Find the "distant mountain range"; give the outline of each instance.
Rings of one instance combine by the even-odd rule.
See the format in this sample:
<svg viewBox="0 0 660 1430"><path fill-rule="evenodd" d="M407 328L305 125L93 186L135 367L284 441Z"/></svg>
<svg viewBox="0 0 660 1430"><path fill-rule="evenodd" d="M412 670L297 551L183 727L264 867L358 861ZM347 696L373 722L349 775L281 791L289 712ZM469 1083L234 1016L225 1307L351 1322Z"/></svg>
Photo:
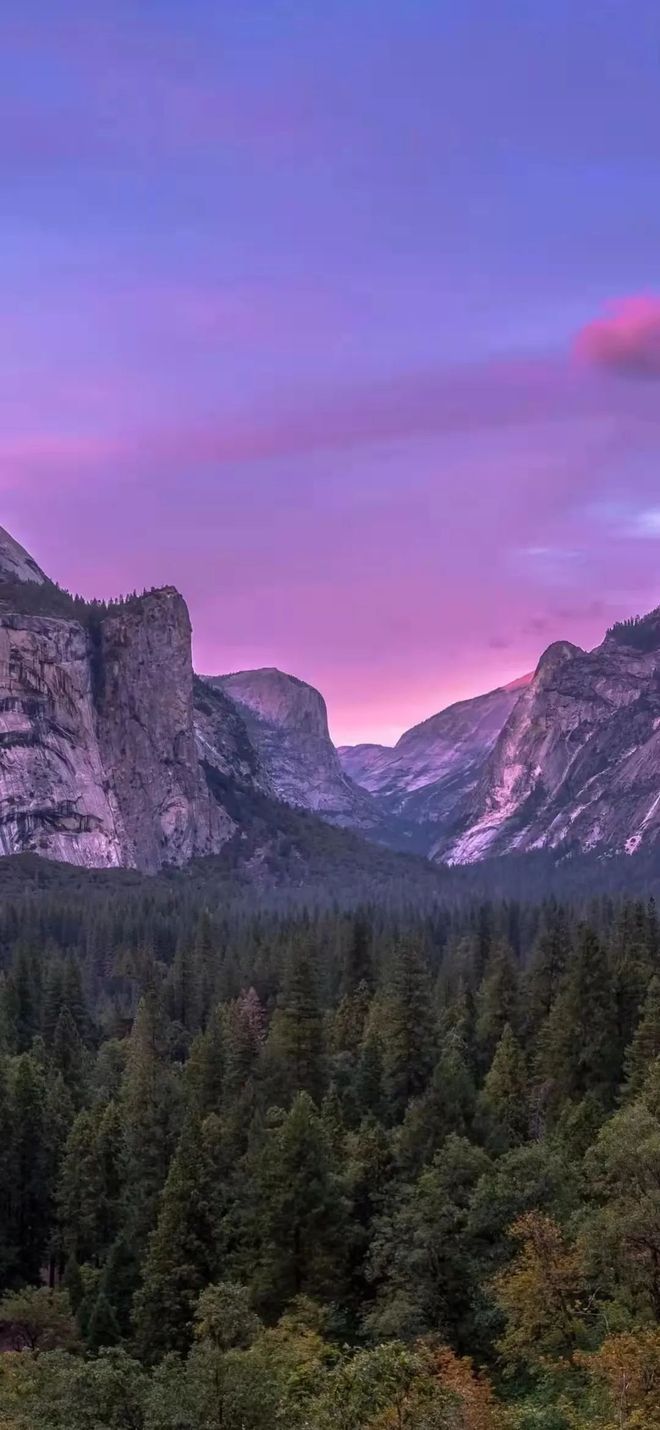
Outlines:
<svg viewBox="0 0 660 1430"><path fill-rule="evenodd" d="M128 867L149 871L234 849L254 871L288 848L298 869L311 825L297 827L284 809L304 811L395 851L408 851L442 864L472 863L499 854L547 849L560 852L631 853L653 844L660 832L660 611L616 625L592 653L562 641L547 649L533 674L476 698L456 703L406 732L393 748L370 744L333 749L323 697L306 683L273 668L204 677L193 674L189 615L183 598L171 587L107 604L74 599L50 581L30 555L0 527L0 850L6 854L30 851L83 867Z"/></svg>

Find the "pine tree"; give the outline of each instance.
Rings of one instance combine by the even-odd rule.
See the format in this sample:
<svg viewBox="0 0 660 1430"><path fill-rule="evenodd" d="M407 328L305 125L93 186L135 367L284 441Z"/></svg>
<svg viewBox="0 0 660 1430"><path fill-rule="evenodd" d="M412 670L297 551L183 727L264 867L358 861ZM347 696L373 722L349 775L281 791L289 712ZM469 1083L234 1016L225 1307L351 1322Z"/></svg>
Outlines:
<svg viewBox="0 0 660 1430"><path fill-rule="evenodd" d="M486 1145L494 1153L504 1153L524 1140L528 1134L530 1117L527 1070L523 1053L507 1023L498 1045L478 1101L479 1120Z"/></svg>
<svg viewBox="0 0 660 1430"><path fill-rule="evenodd" d="M493 947L488 959L484 976L478 992L476 1036L483 1069L489 1066L507 1023L517 1031L519 1020L519 1003L518 974L509 945L500 942Z"/></svg>
<svg viewBox="0 0 660 1430"><path fill-rule="evenodd" d="M199 975L199 968L195 950L184 935L178 942L171 973L172 1019L179 1023L188 1033L193 1034L200 1028L202 1020L202 990Z"/></svg>
<svg viewBox="0 0 660 1430"><path fill-rule="evenodd" d="M6 1004L10 1023L13 1029L14 1048L19 1054L30 1050L34 1038L40 1031L40 1014L41 990L40 967L32 951L22 943L18 948L6 987Z"/></svg>
<svg viewBox="0 0 660 1430"><path fill-rule="evenodd" d="M649 985L641 1016L632 1041L625 1055L626 1097L635 1097L641 1089L651 1064L660 1056L660 977L654 976Z"/></svg>
<svg viewBox="0 0 660 1430"><path fill-rule="evenodd" d="M16 1173L15 1160L15 1138L7 1063L5 1057L0 1057L0 1291L6 1289L15 1266L16 1250L14 1243L12 1212L13 1199L15 1192L14 1181Z"/></svg>
<svg viewBox="0 0 660 1430"><path fill-rule="evenodd" d="M400 1162L408 1174L418 1175L424 1165L428 1164L450 1134L467 1136L471 1129L474 1117L476 1098L474 1079L468 1066L462 1041L455 1033L449 1033L445 1038L429 1085L423 1096L410 1103L397 1139L397 1151Z"/></svg>
<svg viewBox="0 0 660 1430"><path fill-rule="evenodd" d="M345 1241L347 1208L338 1168L322 1118L309 1095L303 1091L296 1096L289 1112L274 1117L265 1131L253 1171L256 1196L254 1230L259 1242L255 1284L258 1302L269 1315L278 1313L298 1295L330 1299L338 1294L344 1278L346 1251Z"/></svg>
<svg viewBox="0 0 660 1430"><path fill-rule="evenodd" d="M52 1046L52 1061L55 1068L60 1074L75 1104L79 1104L82 1098L85 1068L85 1053L76 1023L66 1002L62 1007L57 1021Z"/></svg>
<svg viewBox="0 0 660 1430"><path fill-rule="evenodd" d="M17 1059L14 1071L13 1099L14 1153L13 1157L14 1179L11 1210L12 1236L16 1250L16 1271L20 1280L37 1284L44 1263L51 1222L51 1200L52 1194L51 1167L47 1133L46 1085L42 1071L29 1054L23 1054Z"/></svg>
<svg viewBox="0 0 660 1430"><path fill-rule="evenodd" d="M216 1204L212 1175L205 1153L205 1143L200 1123L192 1118L183 1130L164 1188L156 1229L152 1235L144 1265L142 1284L136 1296L134 1315L137 1341L144 1358L156 1359L169 1351L186 1351L191 1343L194 1307L201 1290L217 1275L218 1227L215 1220Z"/></svg>
<svg viewBox="0 0 660 1430"><path fill-rule="evenodd" d="M83 1046L87 1044L90 1030L90 1021L82 981L80 966L75 958L71 957L66 960L62 975L62 1005L67 1008L76 1028L80 1041Z"/></svg>
<svg viewBox="0 0 660 1430"><path fill-rule="evenodd" d="M361 1049L356 1074L356 1096L359 1109L363 1116L371 1116L379 1121L383 1119L385 1106L383 1081L383 1054L381 1040L376 1030L368 1032Z"/></svg>
<svg viewBox="0 0 660 1430"><path fill-rule="evenodd" d="M212 1112L219 1112L222 1106L227 1051L226 1046L226 1023L220 1008L215 1008L211 1014L207 1028L196 1035L191 1047L190 1055L185 1070L185 1084L188 1103L194 1114L201 1118Z"/></svg>
<svg viewBox="0 0 660 1430"><path fill-rule="evenodd" d="M101 1289L98 1293L89 1319L86 1339L89 1352L93 1355L97 1355L101 1350L118 1345L122 1338L119 1324L112 1305L105 1290Z"/></svg>
<svg viewBox="0 0 660 1430"><path fill-rule="evenodd" d="M218 946L218 936L208 911L204 910L200 918L195 939L194 954L196 973L196 985L201 1017L205 1020L217 997L217 986L220 963L220 950Z"/></svg>
<svg viewBox="0 0 660 1430"><path fill-rule="evenodd" d="M604 948L594 931L587 925L582 925L578 931L577 946L568 971L565 993L560 1001L559 1013L564 1055L563 1080L566 1094L580 1098L590 1091L609 1105L620 1078L620 1067L613 1058L613 1050L616 1044L616 1017L610 973Z"/></svg>
<svg viewBox="0 0 660 1430"><path fill-rule="evenodd" d="M344 997L352 997L361 986L368 991L372 989L374 976L371 951L372 941L371 927L363 915L358 915L353 924L349 941L343 961L341 981L341 992Z"/></svg>
<svg viewBox="0 0 660 1430"><path fill-rule="evenodd" d="M570 953L570 940L565 911L553 902L545 911L544 922L533 952L528 972L525 979L524 1018L527 1035L533 1039L547 1018L559 993Z"/></svg>
<svg viewBox="0 0 660 1430"><path fill-rule="evenodd" d="M649 983L654 974L654 966L649 954L648 939L648 913L644 904L640 902L625 906L616 930L610 957L611 980L615 1014L617 1045L612 1050L612 1055L620 1067L632 1040Z"/></svg>
<svg viewBox="0 0 660 1430"><path fill-rule="evenodd" d="M44 995L43 1024L43 1035L48 1048L52 1047L55 1031L64 1000L64 981L62 965L60 959L54 959L48 964Z"/></svg>
<svg viewBox="0 0 660 1430"><path fill-rule="evenodd" d="M323 1051L323 1030L311 960L306 949L302 947L293 952L287 966L281 1003L274 1016L268 1040L269 1055L280 1067L283 1084L290 1099L299 1091L306 1091L319 1105L323 1095L325 1078Z"/></svg>
<svg viewBox="0 0 660 1430"><path fill-rule="evenodd" d="M139 1256L156 1221L158 1202L166 1178L174 1140L177 1109L171 1079L163 1059L163 1036L159 1009L155 994L149 994L139 1004L131 1035L128 1060L121 1096L123 1131L123 1167L125 1230L130 1244Z"/></svg>
<svg viewBox="0 0 660 1430"><path fill-rule="evenodd" d="M92 1112L86 1110L79 1113L73 1125L66 1144L57 1195L60 1232L64 1253L78 1263L94 1262L103 1250L100 1237L100 1220L103 1216L104 1186L103 1170L99 1153L97 1122Z"/></svg>
<svg viewBox="0 0 660 1430"><path fill-rule="evenodd" d="M431 995L428 971L417 949L410 939L400 943L395 951L389 994L385 1009L383 1048L383 1074L385 1098L391 1115L395 1120L402 1115L409 1100L423 1093L431 1071L433 1055L433 1030L431 1018Z"/></svg>
<svg viewBox="0 0 660 1430"><path fill-rule="evenodd" d="M129 1339L133 1335L132 1312L134 1295L139 1281L139 1265L133 1248L122 1233L117 1238L111 1249L101 1275L97 1291L89 1311L87 1326L88 1330L98 1296L103 1298L111 1307L113 1318L119 1330L121 1339Z"/></svg>

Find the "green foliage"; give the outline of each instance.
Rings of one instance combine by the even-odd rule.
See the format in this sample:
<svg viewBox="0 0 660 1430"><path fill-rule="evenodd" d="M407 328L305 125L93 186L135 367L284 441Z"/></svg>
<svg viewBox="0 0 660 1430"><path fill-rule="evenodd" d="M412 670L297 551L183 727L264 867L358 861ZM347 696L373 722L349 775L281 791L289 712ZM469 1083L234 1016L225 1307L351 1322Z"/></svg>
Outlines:
<svg viewBox="0 0 660 1430"><path fill-rule="evenodd" d="M660 1324L660 941L654 904L609 898L587 905L449 902L427 911L226 907L195 881L91 878L80 898L75 870L61 877L46 866L18 895L1 863L7 896L0 906L0 1291L1 1296L0 1423L16 1430L269 1430L281 1423L293 1430L400 1430L587 1430L654 1426L653 1378ZM464 1356L473 1356L498 1387L473 1371Z"/></svg>

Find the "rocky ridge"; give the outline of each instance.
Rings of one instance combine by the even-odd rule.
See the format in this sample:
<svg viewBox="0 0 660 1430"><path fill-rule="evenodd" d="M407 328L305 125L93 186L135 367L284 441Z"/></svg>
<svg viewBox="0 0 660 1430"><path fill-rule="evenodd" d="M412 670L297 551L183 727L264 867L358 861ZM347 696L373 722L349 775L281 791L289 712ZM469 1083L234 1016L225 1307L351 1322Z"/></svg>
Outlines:
<svg viewBox="0 0 660 1430"><path fill-rule="evenodd" d="M476 787L485 760L530 676L481 696L456 703L404 733L394 747L367 745L339 748L338 753L346 774L373 796L385 821L386 836L392 843L402 834L412 850L427 853L436 846L442 833L451 826L456 814Z"/></svg>
<svg viewBox="0 0 660 1430"><path fill-rule="evenodd" d="M294 807L307 809L338 825L369 830L377 823L378 815L370 796L346 774L330 738L325 701L318 691L301 680L273 668L262 669L204 678L204 684L212 691L227 696L241 716L249 744L256 755L256 768L260 773L263 788L276 798Z"/></svg>
<svg viewBox="0 0 660 1430"><path fill-rule="evenodd" d="M371 745L333 749L324 699L312 686L272 668L202 678L193 674L189 612L183 599L171 586L114 604L86 603L52 584L25 550L0 528L0 852L33 852L86 868L128 867L151 872L249 844L252 863L268 857L269 840L280 839L280 855L297 838L322 850L323 838L291 822L296 811L310 811L327 822L442 863L473 863L493 855L545 849L562 852L632 853L660 838L660 612L615 626L592 652L558 641L544 653L533 676L448 708L405 733L393 749Z"/></svg>
<svg viewBox="0 0 660 1430"><path fill-rule="evenodd" d="M631 853L660 836L660 616L656 611L644 620L615 626L601 645L589 653L568 642L556 642L542 656L533 679L516 704L484 766L474 794L463 809L457 828L434 848L433 855L450 863L472 862L494 854L542 849Z"/></svg>

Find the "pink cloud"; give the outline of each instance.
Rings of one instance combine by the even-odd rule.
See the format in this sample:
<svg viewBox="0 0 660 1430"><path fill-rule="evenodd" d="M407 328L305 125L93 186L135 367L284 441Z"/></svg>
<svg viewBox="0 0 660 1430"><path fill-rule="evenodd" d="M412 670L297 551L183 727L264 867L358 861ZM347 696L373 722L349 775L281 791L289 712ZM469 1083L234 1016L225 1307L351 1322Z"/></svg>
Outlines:
<svg viewBox="0 0 660 1430"><path fill-rule="evenodd" d="M585 326L576 338L575 351L580 358L590 364L634 377L660 378L660 296L640 295L613 303L606 314Z"/></svg>

